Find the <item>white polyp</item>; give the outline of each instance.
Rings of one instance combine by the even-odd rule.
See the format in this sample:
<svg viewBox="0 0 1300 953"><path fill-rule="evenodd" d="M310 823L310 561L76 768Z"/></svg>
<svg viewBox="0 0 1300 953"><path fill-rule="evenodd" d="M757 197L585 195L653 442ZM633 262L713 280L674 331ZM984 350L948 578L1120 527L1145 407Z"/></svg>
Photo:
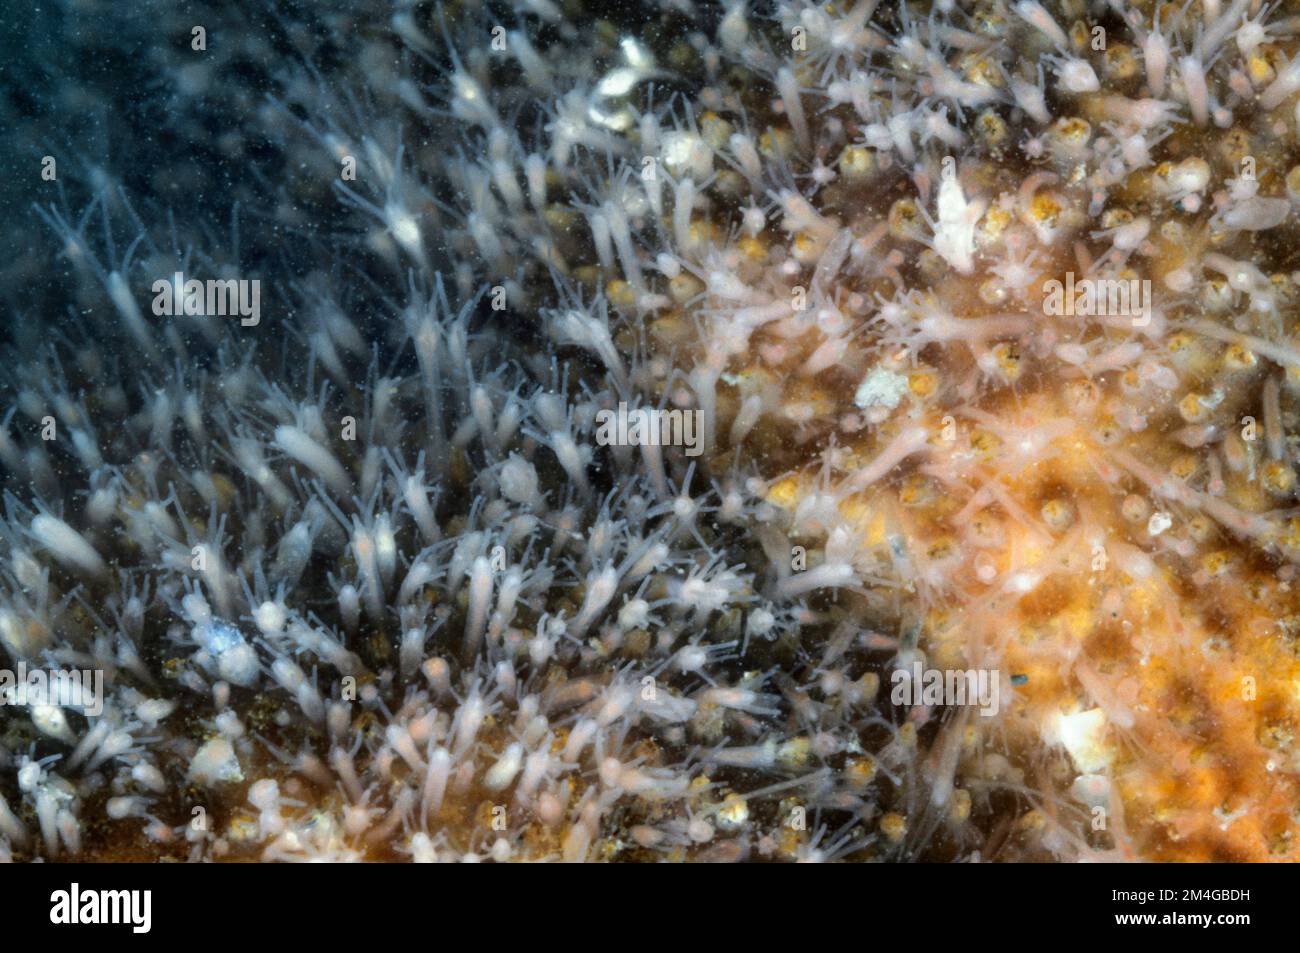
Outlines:
<svg viewBox="0 0 1300 953"><path fill-rule="evenodd" d="M376 550L373 537L369 531L359 525L354 528L352 546L362 587L362 593L367 614L372 623L379 623L383 616L383 602Z"/></svg>
<svg viewBox="0 0 1300 953"><path fill-rule="evenodd" d="M423 673L433 693L435 698L441 698L451 694L450 667L445 659L434 657L426 660L421 667Z"/></svg>
<svg viewBox="0 0 1300 953"><path fill-rule="evenodd" d="M783 67L777 72L776 85L785 107L785 111L795 135L796 140L802 152L806 154L811 151L811 136L801 100L797 81L792 70L788 67Z"/></svg>
<svg viewBox="0 0 1300 953"><path fill-rule="evenodd" d="M843 563L827 563L814 568L795 573L780 582L776 588L777 598L789 599L820 588L838 588L852 585L856 580L856 573L852 565Z"/></svg>
<svg viewBox="0 0 1300 953"><path fill-rule="evenodd" d="M1205 126L1209 119L1209 96L1203 64L1198 55L1185 55L1178 60L1179 72L1193 119L1198 126Z"/></svg>
<svg viewBox="0 0 1300 953"><path fill-rule="evenodd" d="M444 748L439 747L433 751L428 760L423 786L421 805L423 818L427 819L430 814L436 815L441 808L448 784L451 767L451 754Z"/></svg>
<svg viewBox="0 0 1300 953"><path fill-rule="evenodd" d="M441 534L427 493L422 480L414 476L408 476L403 482L403 499L426 543L438 542Z"/></svg>
<svg viewBox="0 0 1300 953"><path fill-rule="evenodd" d="M567 431L555 431L550 434L551 445L561 466L583 495L589 495L590 487L587 479L585 462L577 444Z"/></svg>
<svg viewBox="0 0 1300 953"><path fill-rule="evenodd" d="M399 606L409 605L419 590L434 578L433 566L421 559L412 564L399 589L397 600Z"/></svg>
<svg viewBox="0 0 1300 953"><path fill-rule="evenodd" d="M490 605L493 588L493 573L490 562L485 556L480 556L475 559L470 573L469 600L463 650L464 657L469 660L476 655L482 640Z"/></svg>
<svg viewBox="0 0 1300 953"><path fill-rule="evenodd" d="M106 289L113 305L123 319L129 332L151 360L158 354L154 339L124 276L118 271L113 271L106 276Z"/></svg>
<svg viewBox="0 0 1300 953"><path fill-rule="evenodd" d="M585 717L579 721L571 731L565 745L562 757L565 762L574 764L578 763L584 750L594 739L599 728L595 720Z"/></svg>
<svg viewBox="0 0 1300 953"><path fill-rule="evenodd" d="M277 634L283 630L287 620L287 613L283 604L271 601L267 601L260 604L254 613L254 623L262 634L267 635Z"/></svg>
<svg viewBox="0 0 1300 953"><path fill-rule="evenodd" d="M274 430L274 443L285 453L317 474L331 491L342 498L352 494L352 479L338 459L325 447L311 438L302 430L295 426L281 425Z"/></svg>
<svg viewBox="0 0 1300 953"><path fill-rule="evenodd" d="M1065 91L1076 94L1095 92L1100 88L1098 77L1089 63L1081 59L1069 59L1059 68L1058 76Z"/></svg>
<svg viewBox="0 0 1300 953"><path fill-rule="evenodd" d="M376 561L382 581L385 587L390 586L396 571L398 554L396 542L389 515L383 512L376 519L373 534Z"/></svg>
<svg viewBox="0 0 1300 953"><path fill-rule="evenodd" d="M673 235L679 249L688 250L693 246L690 224L695 200L695 182L688 177L684 177L674 187L674 204L672 216Z"/></svg>
<svg viewBox="0 0 1300 953"><path fill-rule="evenodd" d="M31 531L36 540L51 553L57 561L67 567L90 576L101 576L108 570L105 562L95 549L84 537L65 522L48 514L39 514L32 520Z"/></svg>
<svg viewBox="0 0 1300 953"><path fill-rule="evenodd" d="M1067 36L1048 11L1037 0L1021 0L1013 6L1014 12L1021 18L1044 34L1055 47L1067 47L1068 41Z"/></svg>
<svg viewBox="0 0 1300 953"><path fill-rule="evenodd" d="M487 789L493 791L501 791L508 787L513 781L521 769L524 750L523 745L517 742L510 744L487 773L484 780L484 784Z"/></svg>
<svg viewBox="0 0 1300 953"><path fill-rule="evenodd" d="M729 140L729 146L744 175L754 184L762 180L762 164L759 154L752 138L740 133L733 133Z"/></svg>
<svg viewBox="0 0 1300 953"><path fill-rule="evenodd" d="M487 713L487 707L475 687L466 701L458 710L453 725L454 751L458 757L467 751L474 741Z"/></svg>
<svg viewBox="0 0 1300 953"><path fill-rule="evenodd" d="M338 600L340 613L345 630L350 633L355 633L360 619L360 598L356 587L350 584L346 584L338 591Z"/></svg>
<svg viewBox="0 0 1300 953"><path fill-rule="evenodd" d="M573 637L581 637L599 614L603 611L617 591L619 576L615 567L611 565L588 575L586 581L586 594L582 607L567 630Z"/></svg>
<svg viewBox="0 0 1300 953"><path fill-rule="evenodd" d="M524 165L525 178L529 195L529 199L535 211L540 214L545 210L547 198L546 177L546 163L544 158L537 154L530 154L525 158Z"/></svg>

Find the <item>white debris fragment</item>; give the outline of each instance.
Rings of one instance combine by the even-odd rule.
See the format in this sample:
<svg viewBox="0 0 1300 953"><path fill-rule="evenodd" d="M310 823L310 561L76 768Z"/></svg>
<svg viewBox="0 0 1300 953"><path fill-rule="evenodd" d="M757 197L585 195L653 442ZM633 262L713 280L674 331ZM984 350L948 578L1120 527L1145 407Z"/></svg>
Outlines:
<svg viewBox="0 0 1300 953"><path fill-rule="evenodd" d="M260 665L255 650L245 639L238 628L220 619L212 618L197 625L194 630L194 639L216 659L220 678L242 687L252 687L257 683L260 671Z"/></svg>
<svg viewBox="0 0 1300 953"><path fill-rule="evenodd" d="M968 202L964 194L955 172L948 172L942 176L937 196L937 222L934 227L933 249L961 274L971 274L974 268L973 259L975 248L975 229L987 206L983 200Z"/></svg>
<svg viewBox="0 0 1300 953"><path fill-rule="evenodd" d="M1102 773L1110 763L1112 756L1105 743L1106 720L1104 712L1100 707L1068 714L1059 713L1048 727L1048 738L1064 746L1078 771L1085 774Z"/></svg>
<svg viewBox="0 0 1300 953"><path fill-rule="evenodd" d="M243 774L237 757L229 740L223 737L218 737L210 740L200 747L190 764L188 778L206 787L210 787L222 782L238 782L243 780Z"/></svg>

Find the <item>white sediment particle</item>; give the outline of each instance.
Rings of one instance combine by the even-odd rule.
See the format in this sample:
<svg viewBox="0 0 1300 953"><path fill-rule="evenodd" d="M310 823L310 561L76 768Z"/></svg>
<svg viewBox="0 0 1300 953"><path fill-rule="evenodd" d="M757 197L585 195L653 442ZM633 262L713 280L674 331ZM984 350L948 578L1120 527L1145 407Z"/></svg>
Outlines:
<svg viewBox="0 0 1300 953"><path fill-rule="evenodd" d="M876 367L871 370L860 383L855 393L854 402L859 409L865 410L874 407L896 408L908 389L907 378L883 367Z"/></svg>

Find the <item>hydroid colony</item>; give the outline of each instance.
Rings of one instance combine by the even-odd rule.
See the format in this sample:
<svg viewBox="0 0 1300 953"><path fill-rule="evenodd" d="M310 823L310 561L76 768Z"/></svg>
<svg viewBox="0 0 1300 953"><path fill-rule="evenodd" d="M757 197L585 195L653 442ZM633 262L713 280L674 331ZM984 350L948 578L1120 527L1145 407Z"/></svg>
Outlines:
<svg viewBox="0 0 1300 953"><path fill-rule="evenodd" d="M7 182L9 201L35 210L10 226L1 455L6 472L0 637L9 665L103 670L103 713L53 706L0 708L0 852L9 857L496 860L1287 859L1294 853L1299 685L1294 429L1300 358L1293 336L1299 19L1284 4L1191 2L648 3L611 10L539 0L521 6L425 3L270 5L247 14L72 2L45 15L19 59L39 82L9 91L4 107L31 176ZM151 314L149 288L179 272L203 280L261 281L261 317ZM696 412L703 449L598 440L600 414L618 407ZM897 670L992 672L999 710L891 699Z"/></svg>

